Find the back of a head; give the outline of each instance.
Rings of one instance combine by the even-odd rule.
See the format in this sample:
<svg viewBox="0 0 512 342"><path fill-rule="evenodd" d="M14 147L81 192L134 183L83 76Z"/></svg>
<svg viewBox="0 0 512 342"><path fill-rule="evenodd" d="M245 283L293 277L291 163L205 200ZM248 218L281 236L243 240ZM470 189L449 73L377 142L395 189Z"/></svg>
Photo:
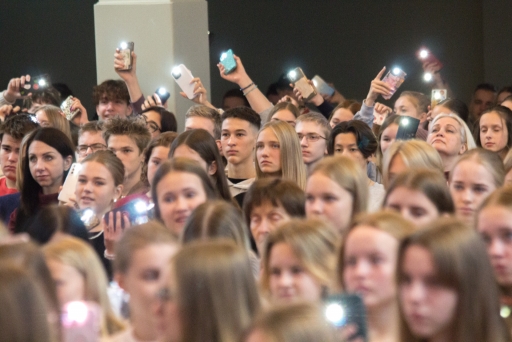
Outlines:
<svg viewBox="0 0 512 342"><path fill-rule="evenodd" d="M219 113L215 109L202 105L194 105L188 109L185 115L186 119L193 117L200 117L208 119L212 121L214 128L213 133L216 140L221 139L221 118Z"/></svg>
<svg viewBox="0 0 512 342"><path fill-rule="evenodd" d="M439 103L438 105L447 108L452 112L458 115L463 121L467 122L467 121L469 117L469 109L466 104L462 101L458 99L454 98L449 98Z"/></svg>

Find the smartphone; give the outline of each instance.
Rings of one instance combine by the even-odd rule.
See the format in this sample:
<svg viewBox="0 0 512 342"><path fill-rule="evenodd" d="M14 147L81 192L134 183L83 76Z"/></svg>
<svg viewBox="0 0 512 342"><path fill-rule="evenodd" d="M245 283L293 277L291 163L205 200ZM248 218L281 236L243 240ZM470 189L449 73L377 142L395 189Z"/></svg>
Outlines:
<svg viewBox="0 0 512 342"><path fill-rule="evenodd" d="M133 63L132 57L132 53L134 49L134 42L122 42L119 47L119 53L122 54L124 61L124 68L118 70L131 70L132 68L132 61Z"/></svg>
<svg viewBox="0 0 512 342"><path fill-rule="evenodd" d="M22 96L26 96L30 93L39 92L41 92L45 90L50 86L51 86L51 82L50 78L48 74L44 74L39 76L31 77L30 81L26 81L23 87L20 88L20 93Z"/></svg>
<svg viewBox="0 0 512 342"><path fill-rule="evenodd" d="M161 101L162 105L163 104L169 99L171 95L164 87L159 87L155 92L159 97ZM155 101L156 104L156 99L154 99Z"/></svg>
<svg viewBox="0 0 512 342"><path fill-rule="evenodd" d="M396 140L410 140L415 138L417 130L419 126L420 122L420 120L412 117L406 116L402 116L399 120L399 126L396 137Z"/></svg>
<svg viewBox="0 0 512 342"><path fill-rule="evenodd" d="M88 231L89 231L100 224L100 221L93 209L89 208L85 208L85 209L80 210L76 213L79 215L80 219L84 224L84 225Z"/></svg>
<svg viewBox="0 0 512 342"><path fill-rule="evenodd" d="M220 57L220 62L224 67L225 69L224 74L226 75L230 73L236 69L237 65L235 58L234 60L234 55L232 50L230 49L225 52L222 53Z"/></svg>
<svg viewBox="0 0 512 342"><path fill-rule="evenodd" d="M388 100L393 96L396 91L402 84L404 82L407 75L404 71L397 67L396 67L389 71L386 75L382 80L384 82L391 86L394 90L390 96L383 96L384 99Z"/></svg>
<svg viewBox="0 0 512 342"><path fill-rule="evenodd" d="M195 83L190 84L193 78L194 78L192 74L188 68L185 65L181 64L176 66L172 69L171 74L174 79L179 86L189 99L193 99L195 97L194 92Z"/></svg>
<svg viewBox="0 0 512 342"><path fill-rule="evenodd" d="M313 86L309 84L308 80L300 67L298 67L288 72L288 78L301 93L305 101L308 101L316 95L317 93Z"/></svg>
<svg viewBox="0 0 512 342"><path fill-rule="evenodd" d="M69 203L71 198L75 198L75 191L78 178L79 171L81 170L82 165L79 163L73 163L71 166L62 188L58 196L58 200L65 203Z"/></svg>
<svg viewBox="0 0 512 342"><path fill-rule="evenodd" d="M447 89L432 89L431 100L431 110L438 104L443 101L447 99Z"/></svg>
<svg viewBox="0 0 512 342"><path fill-rule="evenodd" d="M66 99L61 105L61 107L60 107L65 116L66 116L67 120L71 121L75 115L77 115L80 111L79 109L71 110L71 107L73 103L73 96L69 95Z"/></svg>
<svg viewBox="0 0 512 342"><path fill-rule="evenodd" d="M335 89L326 83L320 76L316 75L315 75L312 80L316 88L320 94L329 96L329 97L333 95L335 91Z"/></svg>
<svg viewBox="0 0 512 342"><path fill-rule="evenodd" d="M131 225L138 225L146 223L153 218L153 210L154 204L150 203L146 200L140 199L142 198L137 198L125 204L106 213L104 217L107 224L109 224L110 213L113 213L113 226L117 225L116 224L116 216L117 212L126 213L128 214L129 220ZM124 225L122 222L122 226L124 229Z"/></svg>
<svg viewBox="0 0 512 342"><path fill-rule="evenodd" d="M348 338L348 341L359 339L366 342L368 338L365 307L362 299L359 295L351 294L335 294L327 297L324 301L324 314L327 321L335 327L338 328L346 326L350 324L356 326L356 332Z"/></svg>
<svg viewBox="0 0 512 342"><path fill-rule="evenodd" d="M425 63L430 64L437 64L439 69L439 70L443 68L443 65L439 59L427 49L423 48L418 51L417 56L419 60Z"/></svg>
<svg viewBox="0 0 512 342"><path fill-rule="evenodd" d="M61 320L63 331L63 342L96 342L100 341L101 313L101 307L96 302L77 301L73 301L64 305L61 315Z"/></svg>

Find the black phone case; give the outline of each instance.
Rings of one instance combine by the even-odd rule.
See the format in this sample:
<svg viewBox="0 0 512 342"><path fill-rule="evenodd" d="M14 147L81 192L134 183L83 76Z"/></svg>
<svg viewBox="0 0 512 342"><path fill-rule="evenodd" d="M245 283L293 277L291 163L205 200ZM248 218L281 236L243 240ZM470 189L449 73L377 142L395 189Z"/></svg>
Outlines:
<svg viewBox="0 0 512 342"><path fill-rule="evenodd" d="M362 299L359 295L353 294L335 294L327 297L324 301L326 306L332 303L336 303L340 304L343 308L345 313L346 318L344 322L341 326L345 326L349 324L353 324L357 327L357 331L347 340L349 342L357 338L359 338L366 342L368 341L367 325L366 320L366 310Z"/></svg>
<svg viewBox="0 0 512 342"><path fill-rule="evenodd" d="M421 121L415 118L406 116L402 116L400 119L399 126L396 137L396 140L410 140L415 138L420 122Z"/></svg>

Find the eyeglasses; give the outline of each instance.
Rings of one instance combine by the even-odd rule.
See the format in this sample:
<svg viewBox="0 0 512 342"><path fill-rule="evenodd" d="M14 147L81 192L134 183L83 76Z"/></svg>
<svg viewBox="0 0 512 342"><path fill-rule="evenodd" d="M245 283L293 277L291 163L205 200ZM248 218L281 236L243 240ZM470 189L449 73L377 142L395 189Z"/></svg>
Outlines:
<svg viewBox="0 0 512 342"><path fill-rule="evenodd" d="M152 121L148 121L150 122L146 122L146 126L150 132L151 133L153 133L157 131L161 131L160 127L158 127L158 125Z"/></svg>
<svg viewBox="0 0 512 342"><path fill-rule="evenodd" d="M107 148L107 146L103 144L99 143L95 143L97 144L85 145L80 145L77 147L77 151L80 156L85 156L89 148L90 149L93 153L100 150L106 150Z"/></svg>
<svg viewBox="0 0 512 342"><path fill-rule="evenodd" d="M306 135L298 133L298 137L301 142L303 138L306 137L306 140L310 142L315 142L321 139L327 140L328 139L317 134L311 133L306 134Z"/></svg>

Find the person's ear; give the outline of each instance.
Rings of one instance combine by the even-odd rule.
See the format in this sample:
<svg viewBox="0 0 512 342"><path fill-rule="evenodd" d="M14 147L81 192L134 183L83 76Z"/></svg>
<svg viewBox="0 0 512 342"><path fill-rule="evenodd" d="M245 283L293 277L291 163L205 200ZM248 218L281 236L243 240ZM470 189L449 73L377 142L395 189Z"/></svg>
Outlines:
<svg viewBox="0 0 512 342"><path fill-rule="evenodd" d="M116 272L114 275L114 280L116 281L120 288L121 288L126 291L125 281L124 277L125 278L123 274Z"/></svg>
<svg viewBox="0 0 512 342"><path fill-rule="evenodd" d="M67 171L68 171L73 161L73 157L72 156L68 156L64 158L64 170Z"/></svg>
<svg viewBox="0 0 512 342"><path fill-rule="evenodd" d="M222 156L222 148L221 141L219 140L215 140L219 151Z"/></svg>
<svg viewBox="0 0 512 342"><path fill-rule="evenodd" d="M123 185L121 184L116 187L115 186L114 195L114 202L118 200L121 197L123 189Z"/></svg>
<svg viewBox="0 0 512 342"><path fill-rule="evenodd" d="M217 171L217 165L216 161L213 161L208 168L208 173L210 176L214 175Z"/></svg>
<svg viewBox="0 0 512 342"><path fill-rule="evenodd" d="M465 144L462 144L460 149L459 154L460 155L465 154L463 153L467 152L467 143L463 143Z"/></svg>

